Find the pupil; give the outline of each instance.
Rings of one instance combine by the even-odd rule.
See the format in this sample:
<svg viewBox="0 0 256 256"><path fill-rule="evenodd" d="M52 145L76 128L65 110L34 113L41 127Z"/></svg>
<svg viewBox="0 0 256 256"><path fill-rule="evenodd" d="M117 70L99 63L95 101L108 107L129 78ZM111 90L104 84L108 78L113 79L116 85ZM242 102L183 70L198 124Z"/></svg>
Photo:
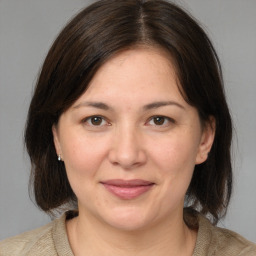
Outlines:
<svg viewBox="0 0 256 256"><path fill-rule="evenodd" d="M100 117L93 117L91 121L93 125L100 125L102 121L102 118Z"/></svg>
<svg viewBox="0 0 256 256"><path fill-rule="evenodd" d="M162 117L155 117L154 120L155 124L158 125L162 125L164 122L164 118Z"/></svg>

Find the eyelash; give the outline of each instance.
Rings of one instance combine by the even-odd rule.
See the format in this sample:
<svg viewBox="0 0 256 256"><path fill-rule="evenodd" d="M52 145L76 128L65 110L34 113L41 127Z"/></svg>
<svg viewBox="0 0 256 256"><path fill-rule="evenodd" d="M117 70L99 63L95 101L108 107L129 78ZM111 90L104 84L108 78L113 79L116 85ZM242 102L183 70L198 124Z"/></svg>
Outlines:
<svg viewBox="0 0 256 256"><path fill-rule="evenodd" d="M95 116L90 116L82 120L83 123L87 123L87 125L95 127L100 127L106 125L110 125L110 124L103 116L97 115L93 115ZM99 118L101 121L101 123L98 125L96 125L92 124L92 119L94 118ZM106 123L102 125L102 120L104 122Z"/></svg>
<svg viewBox="0 0 256 256"><path fill-rule="evenodd" d="M87 117L81 121L83 122L81 123L85 123L90 126L96 127L109 126L111 125L110 122L107 121L106 118L100 115L95 115ZM158 115L150 117L146 123L147 125L149 124L150 126L150 122L153 121L153 122L157 120L157 119L161 119L159 120L160 122L160 124L155 124L157 123L152 124L153 126L164 127L168 126L171 123L175 124L175 120L169 117ZM95 124L92 123L93 118L98 118L100 122L99 125ZM161 121L163 121L163 123L161 123ZM163 118L165 120L162 120ZM103 124L101 123L104 122ZM94 121L96 121L95 119Z"/></svg>
<svg viewBox="0 0 256 256"><path fill-rule="evenodd" d="M174 125L175 121L175 120L169 117L158 115L160 116L155 116L151 117L147 123L150 123L152 120L154 123L154 119L156 122L156 119L164 119L164 123L157 124L155 123L152 125L155 126L165 127L167 126L171 123L173 123Z"/></svg>

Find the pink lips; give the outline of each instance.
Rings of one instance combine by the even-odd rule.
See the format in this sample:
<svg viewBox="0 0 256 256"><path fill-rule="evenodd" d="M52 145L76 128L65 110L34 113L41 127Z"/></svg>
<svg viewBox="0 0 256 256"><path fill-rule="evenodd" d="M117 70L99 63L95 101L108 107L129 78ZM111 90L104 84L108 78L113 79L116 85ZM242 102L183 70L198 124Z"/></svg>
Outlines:
<svg viewBox="0 0 256 256"><path fill-rule="evenodd" d="M112 180L108 180L103 182L101 182L107 190L116 196L122 199L126 199L127 200L136 198L143 194L149 190L153 187L154 183L148 181L136 179L137 180L127 180L116 179Z"/></svg>

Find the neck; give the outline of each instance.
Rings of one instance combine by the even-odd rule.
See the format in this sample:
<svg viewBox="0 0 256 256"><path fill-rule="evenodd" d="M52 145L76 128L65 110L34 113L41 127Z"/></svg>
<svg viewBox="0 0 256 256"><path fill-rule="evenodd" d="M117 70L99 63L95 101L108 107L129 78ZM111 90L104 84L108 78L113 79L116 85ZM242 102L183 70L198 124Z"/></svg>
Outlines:
<svg viewBox="0 0 256 256"><path fill-rule="evenodd" d="M79 216L73 219L67 223L68 234L70 243L73 251L75 255L112 255L126 256L135 255L140 256L149 255L147 256L156 255L161 256L192 255L196 240L196 232L189 229L185 224L182 217L182 214L177 214L176 218L172 217L173 218L166 219L164 223L156 223L144 229L130 231L117 229L98 220L91 216L84 215L80 213Z"/></svg>

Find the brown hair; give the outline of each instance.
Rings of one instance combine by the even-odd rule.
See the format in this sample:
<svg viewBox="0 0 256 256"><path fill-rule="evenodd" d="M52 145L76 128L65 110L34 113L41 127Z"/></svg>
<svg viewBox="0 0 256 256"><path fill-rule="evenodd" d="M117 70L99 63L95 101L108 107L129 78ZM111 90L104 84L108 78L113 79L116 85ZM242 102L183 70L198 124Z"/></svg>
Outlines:
<svg viewBox="0 0 256 256"><path fill-rule="evenodd" d="M232 172L230 156L230 150L232 134L232 127L230 115L224 93L221 67L215 51L208 37L194 19L179 7L166 1L158 0L103 0L94 3L80 12L75 18L71 20L58 36L48 53L39 76L29 110L25 135L25 142L32 164L31 181L34 186L34 194L38 206L46 212L50 212L64 204L75 203L77 199L70 186L67 178L64 164L57 161L52 132L52 126L57 123L61 114L71 106L86 89L90 81L100 66L112 56L125 49L134 47L138 45L146 45L160 47L169 52L177 71L177 76L186 101L197 109L203 123L209 120L210 115L216 119L216 132L215 139L207 160L202 164L195 166L193 177L187 193L186 202L190 208L199 210L203 214L210 214L214 223L224 214L230 199L232 184Z"/></svg>

